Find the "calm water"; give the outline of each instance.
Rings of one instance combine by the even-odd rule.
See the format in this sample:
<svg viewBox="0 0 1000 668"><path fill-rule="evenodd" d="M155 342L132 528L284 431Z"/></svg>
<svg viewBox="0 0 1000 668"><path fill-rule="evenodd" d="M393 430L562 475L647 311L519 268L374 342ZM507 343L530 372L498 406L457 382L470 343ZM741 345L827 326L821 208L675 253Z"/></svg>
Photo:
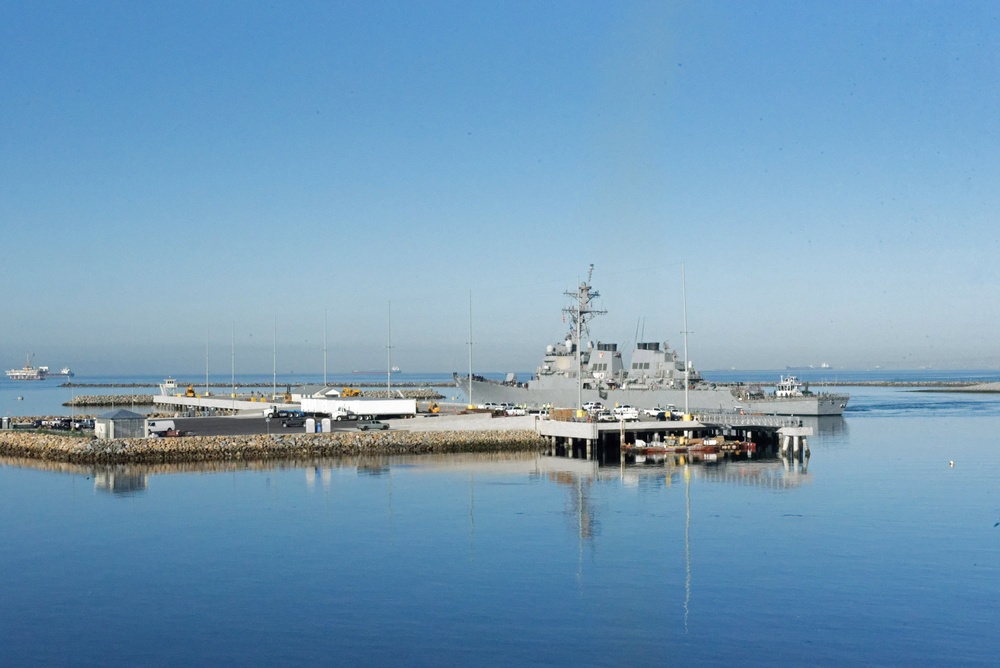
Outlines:
<svg viewBox="0 0 1000 668"><path fill-rule="evenodd" d="M0 467L0 640L4 665L326 664L331 665L626 665L997 665L1000 595L1000 397L916 393L887 388L852 388L852 407L845 419L822 424L805 471L774 462L708 467L593 468L581 462L467 457L301 463L257 470L45 469L7 460Z"/></svg>

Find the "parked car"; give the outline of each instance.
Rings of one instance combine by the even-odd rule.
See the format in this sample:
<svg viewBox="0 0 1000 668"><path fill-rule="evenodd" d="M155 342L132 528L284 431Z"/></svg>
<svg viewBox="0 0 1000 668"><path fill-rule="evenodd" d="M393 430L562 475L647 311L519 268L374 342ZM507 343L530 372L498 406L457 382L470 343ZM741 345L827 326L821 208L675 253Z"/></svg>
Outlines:
<svg viewBox="0 0 1000 668"><path fill-rule="evenodd" d="M604 409L593 412L593 414L597 422L614 422L618 419L611 413L613 412Z"/></svg>
<svg viewBox="0 0 1000 668"><path fill-rule="evenodd" d="M524 408L516 406L508 406L504 411L507 416L523 416L527 414L526 410Z"/></svg>
<svg viewBox="0 0 1000 668"><path fill-rule="evenodd" d="M305 427L306 418L303 416L291 416L281 420L281 425L283 428L296 427Z"/></svg>
<svg viewBox="0 0 1000 668"><path fill-rule="evenodd" d="M582 409L590 413L594 413L602 410L604 405L600 402L588 402L582 405Z"/></svg>
<svg viewBox="0 0 1000 668"><path fill-rule="evenodd" d="M360 422L357 424L357 428L362 431L375 430L389 430L389 424L375 420Z"/></svg>

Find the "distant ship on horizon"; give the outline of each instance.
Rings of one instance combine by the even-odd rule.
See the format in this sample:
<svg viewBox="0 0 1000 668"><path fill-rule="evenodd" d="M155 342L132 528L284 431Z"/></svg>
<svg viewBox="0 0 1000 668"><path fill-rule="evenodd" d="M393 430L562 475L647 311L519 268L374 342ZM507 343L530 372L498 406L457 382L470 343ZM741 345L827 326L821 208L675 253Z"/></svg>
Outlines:
<svg viewBox="0 0 1000 668"><path fill-rule="evenodd" d="M823 362L818 367L813 365L801 366L786 366L785 369L787 371L795 371L819 369L824 369L824 370L833 368L829 363Z"/></svg>
<svg viewBox="0 0 1000 668"><path fill-rule="evenodd" d="M386 371L380 370L363 371L361 370L355 370L351 373L362 375L374 375L386 373ZM400 367L393 366L388 372L393 374L397 373L401 373Z"/></svg>
<svg viewBox="0 0 1000 668"><path fill-rule="evenodd" d="M31 364L32 353L27 353L26 358L26 362L23 368L17 369L7 370L6 374L10 380L17 381L43 380L48 376L49 370L48 366L33 367Z"/></svg>

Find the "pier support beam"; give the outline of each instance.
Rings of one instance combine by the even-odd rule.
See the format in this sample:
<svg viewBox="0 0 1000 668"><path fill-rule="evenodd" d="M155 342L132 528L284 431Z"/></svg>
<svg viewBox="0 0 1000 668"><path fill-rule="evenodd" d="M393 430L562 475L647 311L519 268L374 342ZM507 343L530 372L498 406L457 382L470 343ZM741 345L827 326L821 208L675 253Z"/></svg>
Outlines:
<svg viewBox="0 0 1000 668"><path fill-rule="evenodd" d="M790 457L796 460L800 460L804 461L809 455L809 450L807 437L813 433L810 428L797 427L779 429L780 449L779 451L781 458Z"/></svg>
<svg viewBox="0 0 1000 668"><path fill-rule="evenodd" d="M585 452L585 459L588 461L592 461L593 457L592 454L593 447L593 443L592 439L586 439Z"/></svg>

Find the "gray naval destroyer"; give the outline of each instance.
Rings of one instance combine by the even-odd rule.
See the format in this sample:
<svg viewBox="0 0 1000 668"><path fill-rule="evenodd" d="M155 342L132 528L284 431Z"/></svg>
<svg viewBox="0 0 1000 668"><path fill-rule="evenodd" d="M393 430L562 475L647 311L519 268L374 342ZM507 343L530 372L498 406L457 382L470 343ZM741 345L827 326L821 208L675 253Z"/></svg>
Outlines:
<svg viewBox="0 0 1000 668"><path fill-rule="evenodd" d="M502 382L475 375L453 375L456 385L477 403L494 402L533 407L579 407L585 402L601 402L609 406L627 404L642 408L685 406L691 411L736 411L776 415L805 416L842 416L850 395L839 393L813 393L793 376L782 377L773 393L767 393L756 385L722 385L706 381L696 370L665 342L638 342L626 369L616 343L580 343L589 337L589 320L607 312L594 309L591 302L600 294L591 287L589 274L576 291L564 293L573 299L573 304L564 310L571 328L563 341L547 346L542 362L533 377L526 382L520 382L514 374L508 374Z"/></svg>

